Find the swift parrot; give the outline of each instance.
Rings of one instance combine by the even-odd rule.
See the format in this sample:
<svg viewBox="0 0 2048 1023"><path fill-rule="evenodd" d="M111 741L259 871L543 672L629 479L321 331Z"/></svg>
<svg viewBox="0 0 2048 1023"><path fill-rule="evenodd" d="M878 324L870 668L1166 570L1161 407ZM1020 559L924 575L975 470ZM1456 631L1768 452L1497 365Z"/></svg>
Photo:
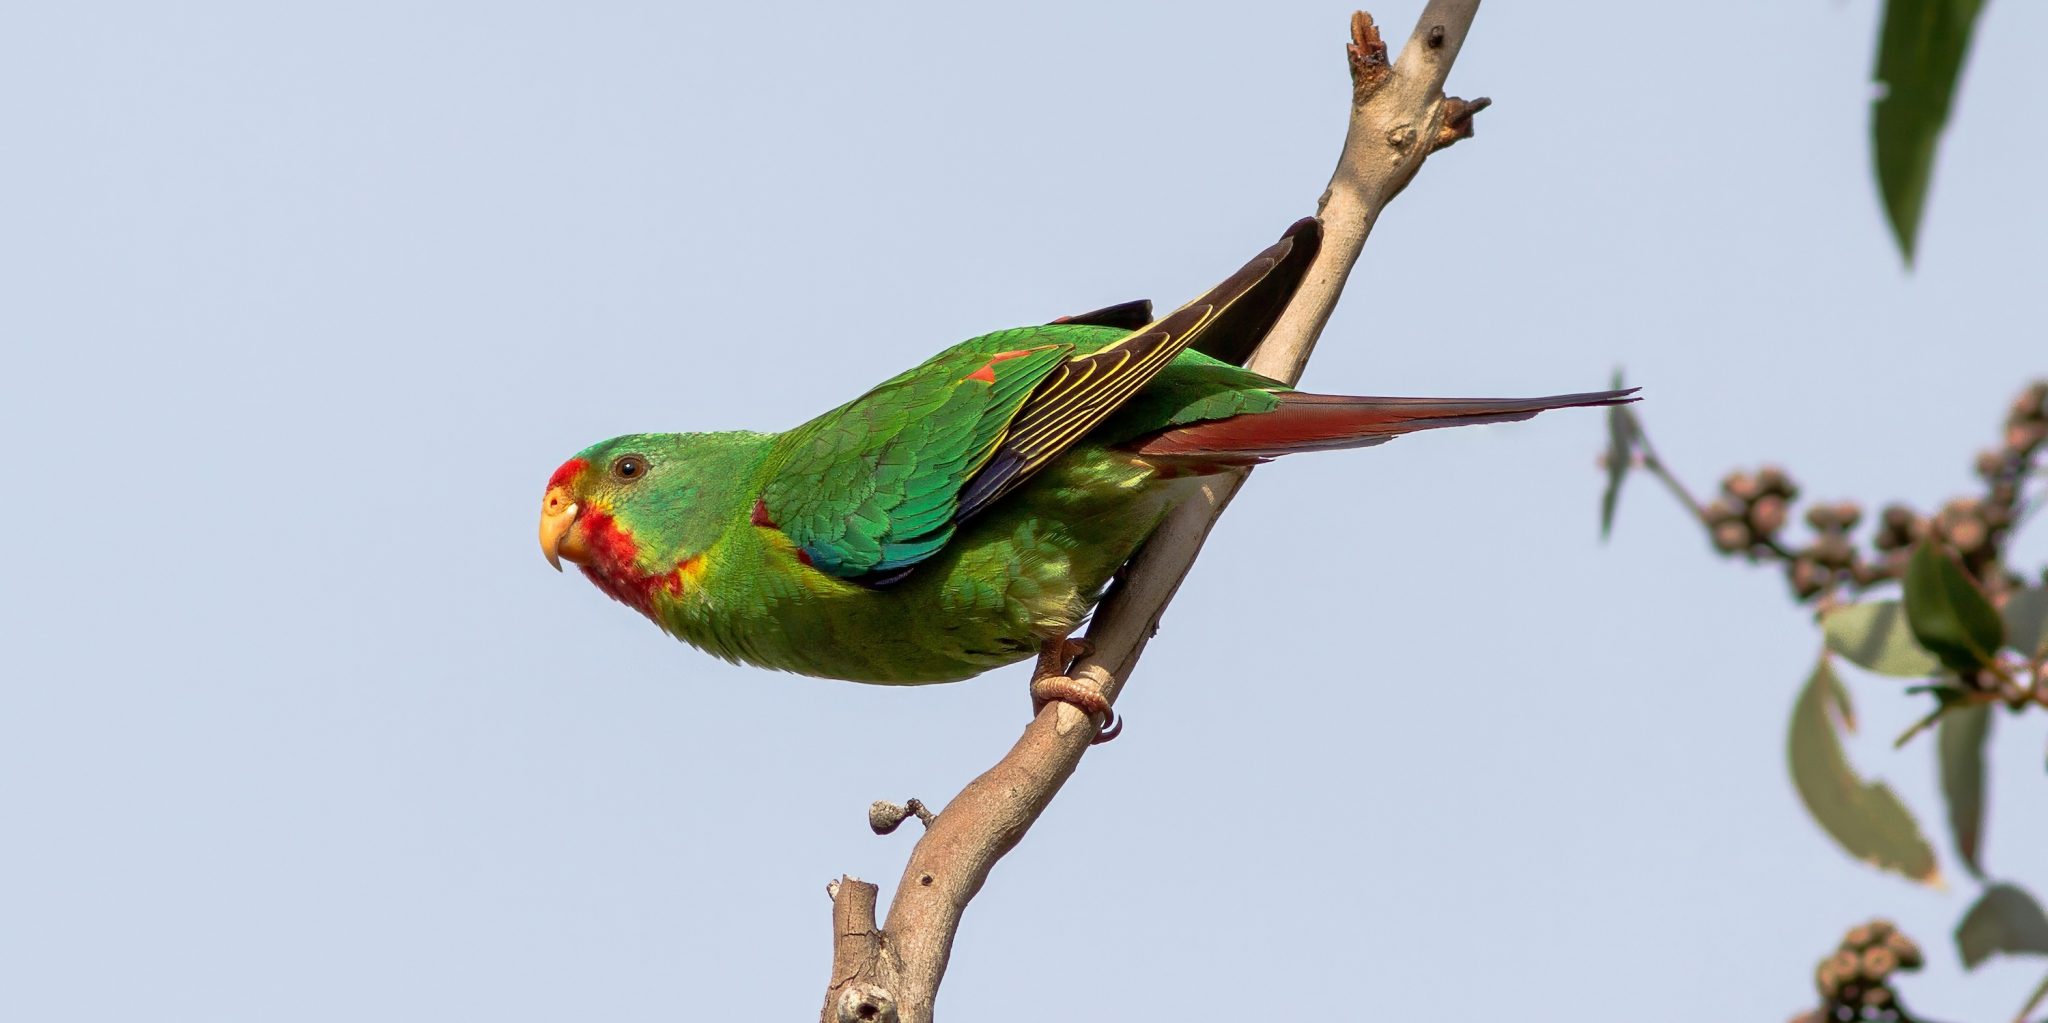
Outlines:
<svg viewBox="0 0 2048 1023"><path fill-rule="evenodd" d="M682 640L730 662L881 685L957 681L1037 654L1042 658L1037 698L1069 700L1106 723L1108 706L1060 677L1074 632L1124 563L1200 477L1294 453L1372 446L1416 430L1529 419L1543 410L1624 403L1631 391L1611 390L1523 399L1354 397L1300 392L1242 367L1292 298L1320 246L1321 224L1310 217L1201 297L1155 320L1144 301L990 333L957 344L829 412L786 432L641 433L601 441L564 462L546 483L539 542L549 563L574 562L599 589Z"/></svg>

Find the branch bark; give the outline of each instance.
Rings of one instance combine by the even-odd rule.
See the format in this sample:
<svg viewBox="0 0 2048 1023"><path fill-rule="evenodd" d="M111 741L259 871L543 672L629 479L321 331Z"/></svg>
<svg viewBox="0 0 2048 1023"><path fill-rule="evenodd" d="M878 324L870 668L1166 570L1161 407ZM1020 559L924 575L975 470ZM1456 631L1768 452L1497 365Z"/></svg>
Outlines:
<svg viewBox="0 0 2048 1023"><path fill-rule="evenodd" d="M821 1017L825 1023L902 1020L906 1023L929 1023L961 917L999 859L1017 844L1077 767L1096 735L1096 721L1067 703L1045 707L1001 761L968 784L930 823L911 855L881 928L875 928L876 886L847 877L833 885L834 967ZM1248 364L1257 371L1292 384L1298 380L1380 212L1410 181L1429 154L1471 135L1471 116L1488 103L1446 97L1441 90L1479 7L1479 0L1430 0L1396 62L1392 62L1369 14L1354 13L1348 51L1353 87L1349 127L1335 173L1319 204L1325 235L1320 253L1290 306ZM1096 652L1073 668L1073 675L1091 677L1114 702L1214 525L1248 471L1212 478L1201 493L1178 507L1123 573L1121 581L1097 612L1087 635Z"/></svg>

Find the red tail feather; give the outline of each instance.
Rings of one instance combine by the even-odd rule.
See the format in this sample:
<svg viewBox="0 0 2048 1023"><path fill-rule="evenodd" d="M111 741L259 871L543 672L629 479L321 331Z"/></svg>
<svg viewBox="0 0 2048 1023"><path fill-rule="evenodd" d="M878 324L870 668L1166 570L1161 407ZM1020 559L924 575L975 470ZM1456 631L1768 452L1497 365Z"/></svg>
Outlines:
<svg viewBox="0 0 2048 1023"><path fill-rule="evenodd" d="M1621 404L1633 401L1634 388L1523 399L1450 399L1342 396L1287 392L1280 395L1281 406L1271 412L1246 414L1169 429L1136 442L1131 448L1148 459L1163 462L1194 462L1214 465L1253 464L1288 453L1371 446L1417 430L1524 420L1550 409Z"/></svg>

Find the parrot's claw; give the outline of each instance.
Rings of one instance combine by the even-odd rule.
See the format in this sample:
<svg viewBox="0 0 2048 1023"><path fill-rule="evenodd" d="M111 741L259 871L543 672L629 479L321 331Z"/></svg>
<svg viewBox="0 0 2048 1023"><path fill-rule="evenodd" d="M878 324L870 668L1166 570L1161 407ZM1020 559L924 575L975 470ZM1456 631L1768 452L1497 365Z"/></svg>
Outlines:
<svg viewBox="0 0 2048 1023"><path fill-rule="evenodd" d="M1093 645L1084 639L1061 639L1047 642L1041 651L1031 688L1034 716L1050 702L1064 702L1087 714L1098 723L1098 733L1091 743L1098 744L1114 739L1122 730L1122 719L1116 715L1097 682L1087 677L1077 678L1071 674L1073 664L1093 653Z"/></svg>

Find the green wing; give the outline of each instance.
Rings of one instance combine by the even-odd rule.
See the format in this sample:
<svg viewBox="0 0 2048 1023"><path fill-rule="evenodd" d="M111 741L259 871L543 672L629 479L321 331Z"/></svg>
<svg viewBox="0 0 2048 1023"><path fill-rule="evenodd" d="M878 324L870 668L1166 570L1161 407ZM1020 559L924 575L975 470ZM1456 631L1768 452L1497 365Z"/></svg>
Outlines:
<svg viewBox="0 0 2048 1023"><path fill-rule="evenodd" d="M784 436L770 460L777 467L760 497L767 524L782 530L822 572L846 578L881 576L908 568L941 549L954 533L960 488L994 455L1006 428L1037 386L1075 351L1058 336L1066 332L1115 333L1101 328L1028 328L989 335L964 343Z"/></svg>
<svg viewBox="0 0 2048 1023"><path fill-rule="evenodd" d="M1251 294L1253 305L1269 304L1272 289L1291 294L1300 277L1273 271L1307 261L1287 259L1299 240L1315 241L1314 221L1304 221L1208 294L1135 331L1075 324L1058 324L999 332L961 344L784 436L769 459L773 469L755 514L756 524L781 529L818 570L876 585L892 581L945 546L960 524L1019 486L1117 411L1217 324L1245 320L1228 313Z"/></svg>

